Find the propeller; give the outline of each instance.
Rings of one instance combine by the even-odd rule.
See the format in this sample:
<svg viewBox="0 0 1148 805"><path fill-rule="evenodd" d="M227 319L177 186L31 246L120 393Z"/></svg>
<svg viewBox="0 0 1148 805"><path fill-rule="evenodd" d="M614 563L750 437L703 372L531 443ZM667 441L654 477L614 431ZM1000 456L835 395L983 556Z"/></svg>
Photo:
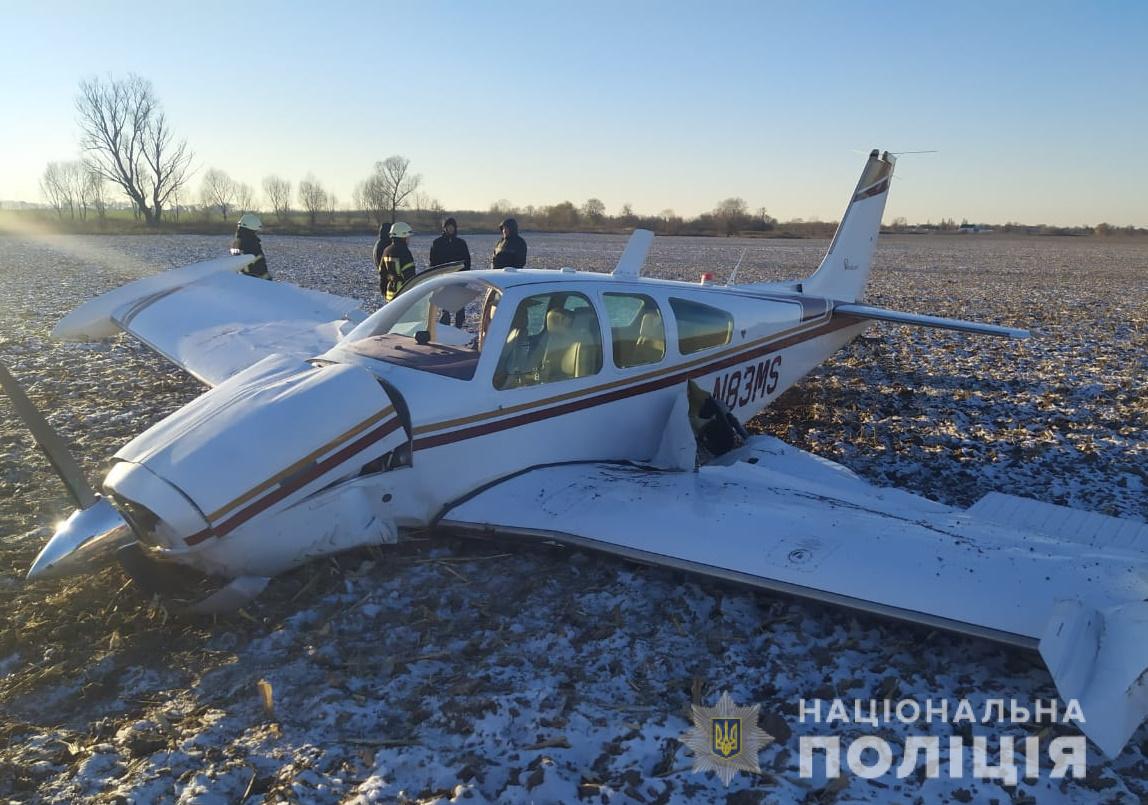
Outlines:
<svg viewBox="0 0 1148 805"><path fill-rule="evenodd" d="M0 385L11 400L16 411L32 433L34 439L46 456L77 506L82 509L97 503L98 497L84 475L82 470L62 439L38 410L4 364L0 362Z"/></svg>
<svg viewBox="0 0 1148 805"><path fill-rule="evenodd" d="M64 484L78 508L57 530L38 555L28 573L28 579L56 577L88 569L93 561L111 556L118 548L136 541L132 528L110 501L96 493L88 482L81 468L61 437L50 425L3 363L0 363L0 384L37 443Z"/></svg>
<svg viewBox="0 0 1148 805"><path fill-rule="evenodd" d="M109 500L94 491L76 460L58 433L53 429L4 364L0 361L0 386L11 400L16 411L27 426L78 507L66 521L58 526L56 532L38 554L27 575L28 580L58 577L88 570L97 562L114 557L141 588L152 593L168 592L178 586L178 577L157 572L156 562L145 555L131 525ZM193 614L218 614L235 610L254 598L266 587L270 579L265 577L241 576L231 580L201 600L187 606L186 611Z"/></svg>

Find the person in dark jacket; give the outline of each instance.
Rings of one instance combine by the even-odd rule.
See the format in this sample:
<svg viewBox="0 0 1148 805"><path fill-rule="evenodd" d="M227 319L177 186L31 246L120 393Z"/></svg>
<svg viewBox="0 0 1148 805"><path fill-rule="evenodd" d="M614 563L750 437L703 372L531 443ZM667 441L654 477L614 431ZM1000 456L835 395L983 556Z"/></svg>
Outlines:
<svg viewBox="0 0 1148 805"><path fill-rule="evenodd" d="M258 235L262 228L261 219L253 213L244 213L238 223L235 237L232 242L230 252L234 255L256 255L258 259L249 264L243 269L242 273L259 278L271 280L260 239Z"/></svg>
<svg viewBox="0 0 1148 805"><path fill-rule="evenodd" d="M378 238L374 244L372 253L373 265L378 269L381 263L383 250L390 244L390 237L389 233L390 227L390 223L380 224L378 232Z"/></svg>
<svg viewBox="0 0 1148 805"><path fill-rule="evenodd" d="M415 262L409 248L409 238L413 233L413 229L405 222L397 222L390 227L390 244L383 249L379 260L380 288L386 302L390 302L416 274Z"/></svg>
<svg viewBox="0 0 1148 805"><path fill-rule="evenodd" d="M432 242L429 257L429 265L430 269L447 264L460 262L464 264L462 270L471 270L471 257L466 241L457 236L457 221L452 217L447 217L442 224L442 234ZM461 309L454 313L454 326L461 327L465 316L465 311ZM440 323L451 324L451 315L449 311L443 310Z"/></svg>
<svg viewBox="0 0 1148 805"><path fill-rule="evenodd" d="M491 268L496 269L511 267L521 268L525 266L527 255L527 243L518 235L518 225L515 218L507 218L500 225L501 238L497 243L491 258Z"/></svg>

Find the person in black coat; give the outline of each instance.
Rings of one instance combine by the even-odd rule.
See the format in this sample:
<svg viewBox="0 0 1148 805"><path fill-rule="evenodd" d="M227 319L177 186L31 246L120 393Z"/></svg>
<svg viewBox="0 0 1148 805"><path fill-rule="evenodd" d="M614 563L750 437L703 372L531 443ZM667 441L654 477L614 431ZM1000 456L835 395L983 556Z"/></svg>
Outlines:
<svg viewBox="0 0 1148 805"><path fill-rule="evenodd" d="M230 248L231 254L236 255L244 254L257 256L258 259L249 264L243 269L242 273L259 278L271 280L258 232L263 228L259 217L252 213L244 213L238 223L236 233Z"/></svg>
<svg viewBox="0 0 1148 805"><path fill-rule="evenodd" d="M386 223L379 226L378 237L373 247L372 253L373 265L378 269L380 265L383 251L390 243L390 238L389 234L390 224Z"/></svg>
<svg viewBox="0 0 1148 805"><path fill-rule="evenodd" d="M471 258L468 246L465 240L457 237L457 221L452 217L447 217L442 224L442 234L432 242L429 257L429 264L430 270L449 263L463 263L463 270L471 270ZM465 315L465 310L461 309L454 313L454 327L462 327ZM440 323L451 324L451 315L449 311L443 310Z"/></svg>
<svg viewBox="0 0 1148 805"><path fill-rule="evenodd" d="M500 225L501 238L497 243L491 258L491 268L496 269L511 267L521 268L525 266L527 255L527 243L518 235L518 225L515 218L507 218Z"/></svg>

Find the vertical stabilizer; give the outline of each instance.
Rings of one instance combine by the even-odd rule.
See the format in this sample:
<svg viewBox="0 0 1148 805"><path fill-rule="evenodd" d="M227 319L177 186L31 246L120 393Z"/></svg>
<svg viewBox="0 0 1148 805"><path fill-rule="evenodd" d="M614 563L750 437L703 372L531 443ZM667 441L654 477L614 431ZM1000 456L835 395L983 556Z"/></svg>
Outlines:
<svg viewBox="0 0 1148 805"><path fill-rule="evenodd" d="M881 154L875 149L871 154L827 253L817 271L801 284L805 293L846 301L857 301L862 297L869 273L896 159L887 152Z"/></svg>
<svg viewBox="0 0 1148 805"><path fill-rule="evenodd" d="M636 279L640 276L646 257L654 239L654 234L651 230L635 229L627 243L621 256L613 271L613 275L621 278Z"/></svg>

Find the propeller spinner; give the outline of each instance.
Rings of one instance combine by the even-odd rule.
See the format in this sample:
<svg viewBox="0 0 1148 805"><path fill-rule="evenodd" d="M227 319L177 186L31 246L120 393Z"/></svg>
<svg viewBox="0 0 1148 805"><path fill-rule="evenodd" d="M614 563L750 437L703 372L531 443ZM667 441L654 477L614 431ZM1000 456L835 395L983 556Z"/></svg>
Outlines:
<svg viewBox="0 0 1148 805"><path fill-rule="evenodd" d="M112 556L118 548L136 541L135 535L128 523L109 501L95 492L87 480L81 468L61 437L50 425L5 366L0 362L0 385L12 402L13 406L30 431L79 508L62 524L37 556L26 576L29 580L62 576L90 568L94 561Z"/></svg>

